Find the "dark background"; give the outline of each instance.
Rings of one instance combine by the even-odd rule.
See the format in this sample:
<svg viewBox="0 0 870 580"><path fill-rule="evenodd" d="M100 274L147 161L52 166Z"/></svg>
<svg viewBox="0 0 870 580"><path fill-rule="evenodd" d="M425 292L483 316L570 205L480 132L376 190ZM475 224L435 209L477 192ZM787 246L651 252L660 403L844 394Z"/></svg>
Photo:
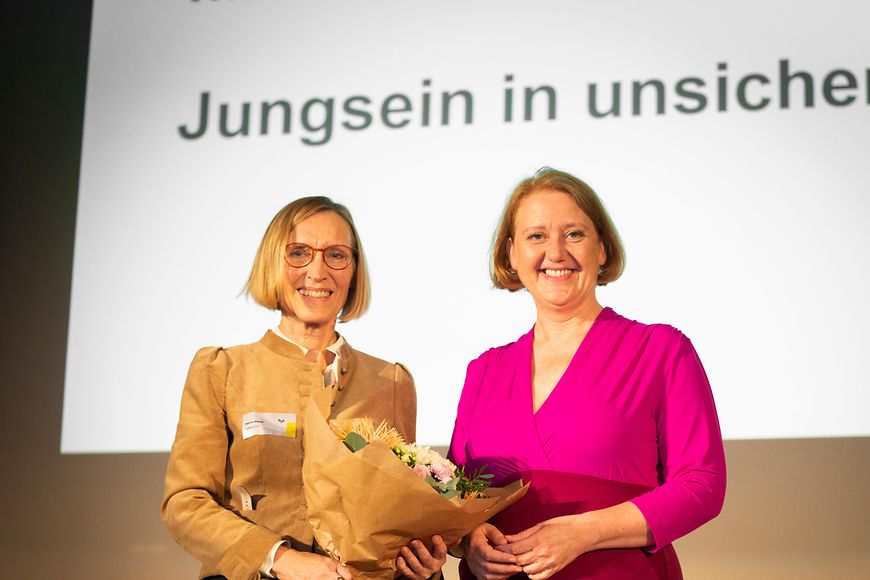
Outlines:
<svg viewBox="0 0 870 580"><path fill-rule="evenodd" d="M2 160L2 250L0 254L2 406L0 421L4 465L0 497L5 504L0 512L0 569L3 577L154 579L194 578L199 565L176 546L163 528L158 515L167 454L59 455L70 290L91 11L90 1L67 1L8 3L4 9L2 102L4 137ZM726 442L730 487L722 516L677 544L687 578L869 578L870 569L870 438ZM119 409L131 417L130 428L149 420L132 409ZM136 328L118 328L119 340Z"/></svg>
<svg viewBox="0 0 870 580"><path fill-rule="evenodd" d="M0 354L3 381L0 429L3 444L2 507L0 514L0 576L62 578L193 578L198 564L178 549L160 524L159 511L166 454L61 456L59 451L70 290L91 11L91 1L5 2L4 6L2 103L4 135L2 160L2 252L0 262L2 348ZM149 418L136 415L135 409L122 409L131 415L130 429ZM136 328L118 328L119 334L136 332Z"/></svg>

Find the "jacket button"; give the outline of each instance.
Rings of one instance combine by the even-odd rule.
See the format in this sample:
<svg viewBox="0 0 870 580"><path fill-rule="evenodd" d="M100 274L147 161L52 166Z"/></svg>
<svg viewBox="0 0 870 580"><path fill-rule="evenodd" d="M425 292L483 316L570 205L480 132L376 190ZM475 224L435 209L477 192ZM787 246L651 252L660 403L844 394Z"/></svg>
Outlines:
<svg viewBox="0 0 870 580"><path fill-rule="evenodd" d="M346 388L343 385L342 386L338 386L337 389L339 392L344 390Z"/></svg>
<svg viewBox="0 0 870 580"><path fill-rule="evenodd" d="M336 404L336 402L334 401L331 402L331 407L334 407Z"/></svg>
<svg viewBox="0 0 870 580"><path fill-rule="evenodd" d="M342 376L343 375L347 373L347 369L346 367L342 367L340 372L341 372Z"/></svg>

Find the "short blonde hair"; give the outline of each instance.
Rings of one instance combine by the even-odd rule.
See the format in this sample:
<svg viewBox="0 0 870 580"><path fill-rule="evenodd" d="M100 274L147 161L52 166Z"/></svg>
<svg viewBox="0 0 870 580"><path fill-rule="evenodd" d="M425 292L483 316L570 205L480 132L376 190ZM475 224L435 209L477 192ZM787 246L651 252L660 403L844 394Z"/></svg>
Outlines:
<svg viewBox="0 0 870 580"><path fill-rule="evenodd" d="M580 179L568 173L551 168L545 167L540 169L532 176L521 181L516 187L508 199L492 241L490 271L492 282L496 288L506 289L512 292L524 288L516 271L511 268L509 255L508 242L513 238L516 215L521 202L533 192L543 190L555 190L568 194L593 223L605 249L606 259L599 272L597 285L603 286L618 279L624 270L625 262L625 252L617 230L603 204L592 188Z"/></svg>
<svg viewBox="0 0 870 580"><path fill-rule="evenodd" d="M348 296L339 316L340 322L346 322L359 317L367 310L370 302L370 285L365 257L360 238L349 210L344 206L325 196L313 196L300 198L289 203L276 214L270 223L258 248L250 274L243 290L248 295L259 305L272 310L288 310L283 303L285 287L285 272L288 267L284 258L285 249L290 232L301 222L319 212L330 211L337 213L349 225L353 239L352 244L355 251L355 266Z"/></svg>

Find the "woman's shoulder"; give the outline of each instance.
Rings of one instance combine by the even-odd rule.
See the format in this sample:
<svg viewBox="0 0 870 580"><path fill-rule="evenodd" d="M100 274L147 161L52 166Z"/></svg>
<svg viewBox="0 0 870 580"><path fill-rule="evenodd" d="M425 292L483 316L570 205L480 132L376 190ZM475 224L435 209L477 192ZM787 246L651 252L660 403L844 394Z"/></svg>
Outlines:
<svg viewBox="0 0 870 580"><path fill-rule="evenodd" d="M396 379L407 377L410 379L411 374L407 367L400 362L392 362L353 348L346 343L343 347L344 355L348 357L348 364L352 365L360 371L372 373L379 376Z"/></svg>
<svg viewBox="0 0 870 580"><path fill-rule="evenodd" d="M688 340L684 333L674 325L663 323L643 323L617 313L613 309L608 308L603 311L605 323L618 328L627 335L634 336L646 342L669 344L678 344Z"/></svg>
<svg viewBox="0 0 870 580"><path fill-rule="evenodd" d="M198 349L194 355L191 365L192 368L199 366L210 367L217 365L226 364L227 354L227 349L220 346L205 346Z"/></svg>
<svg viewBox="0 0 870 580"><path fill-rule="evenodd" d="M529 331L515 340L502 345L491 347L484 351L469 363L469 368L476 367L485 367L491 364L496 364L503 360L513 358L532 338L532 330Z"/></svg>
<svg viewBox="0 0 870 580"><path fill-rule="evenodd" d="M229 346L207 346L201 347L195 352L192 365L222 366L220 365L229 366L238 361L255 356L259 352L268 350L267 338L268 334L259 340L254 342Z"/></svg>
<svg viewBox="0 0 870 580"><path fill-rule="evenodd" d="M350 345L345 345L344 350L347 356L358 364L361 364L372 367L384 367L398 364L351 347Z"/></svg>
<svg viewBox="0 0 870 580"><path fill-rule="evenodd" d="M642 357L648 360L657 360L666 366L672 365L684 356L694 353L694 347L690 339L678 328L672 324L662 323L642 323L617 314L611 311L610 320L610 329L605 342L615 352L619 352L628 357Z"/></svg>

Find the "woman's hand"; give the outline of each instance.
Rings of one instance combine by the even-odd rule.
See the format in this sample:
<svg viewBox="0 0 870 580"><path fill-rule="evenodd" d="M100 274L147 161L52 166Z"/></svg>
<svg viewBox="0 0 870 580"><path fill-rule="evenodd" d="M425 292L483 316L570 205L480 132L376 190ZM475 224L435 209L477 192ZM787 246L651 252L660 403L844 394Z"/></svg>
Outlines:
<svg viewBox="0 0 870 580"><path fill-rule="evenodd" d="M349 569L338 562L328 557L313 553L296 551L281 545L276 553L271 573L280 580L301 580L308 579L325 580L352 579L352 575Z"/></svg>
<svg viewBox="0 0 870 580"><path fill-rule="evenodd" d="M416 580L426 580L441 569L446 561L447 547L441 536L435 535L432 539L434 553L430 553L424 544L419 540L413 540L401 549L400 553L396 560L396 566L405 578Z"/></svg>
<svg viewBox="0 0 870 580"><path fill-rule="evenodd" d="M531 580L542 580L550 577L587 551L591 541L589 528L579 524L577 516L561 516L540 523L517 534L505 536L508 543L497 547L501 551L514 555L517 563Z"/></svg>
<svg viewBox="0 0 870 580"><path fill-rule="evenodd" d="M614 506L581 514L556 517L542 522L517 534L505 536L507 543L498 546L498 550L514 555L517 563L532 580L541 580L550 577L584 553L602 549L643 547L654 544L654 539L643 515L631 501Z"/></svg>
<svg viewBox="0 0 870 580"><path fill-rule="evenodd" d="M517 563L517 558L512 554L495 548L508 544L508 540L496 527L488 523L484 523L471 532L467 537L465 549L465 559L475 577L481 580L501 580L523 571Z"/></svg>

